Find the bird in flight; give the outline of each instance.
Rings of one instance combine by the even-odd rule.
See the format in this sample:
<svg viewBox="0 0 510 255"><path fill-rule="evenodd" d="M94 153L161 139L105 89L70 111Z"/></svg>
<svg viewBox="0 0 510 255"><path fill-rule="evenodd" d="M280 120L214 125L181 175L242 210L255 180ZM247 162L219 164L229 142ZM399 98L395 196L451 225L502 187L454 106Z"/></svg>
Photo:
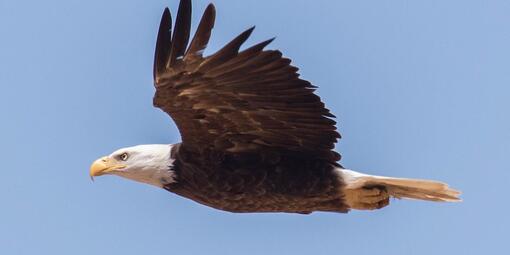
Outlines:
<svg viewBox="0 0 510 255"><path fill-rule="evenodd" d="M215 21L215 8L213 4L208 5L190 42L191 18L191 0L181 0L172 32L172 19L168 7L163 12L157 38L153 71L155 91L153 104L164 111L175 121L182 138L182 143L142 145L120 149L95 161L90 168L90 178L109 174L156 186L216 209L232 212L282 212L308 214L315 211L340 212L345 213L351 209L364 210L380 209L388 205L391 197L444 202L459 201L460 192L448 187L445 183L427 180L374 176L347 169L339 164L340 155L332 149L340 136L336 130L334 117L314 91L316 87L309 82L300 78L290 59L283 57L281 51L264 49L272 40L263 41L243 50L239 50L253 31L254 26L240 34L211 56L204 56L203 52L209 42Z"/></svg>

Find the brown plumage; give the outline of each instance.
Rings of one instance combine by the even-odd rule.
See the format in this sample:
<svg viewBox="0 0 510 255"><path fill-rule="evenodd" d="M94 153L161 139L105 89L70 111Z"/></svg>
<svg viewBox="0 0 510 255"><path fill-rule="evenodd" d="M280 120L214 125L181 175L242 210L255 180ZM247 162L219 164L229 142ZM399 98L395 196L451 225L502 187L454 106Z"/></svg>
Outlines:
<svg viewBox="0 0 510 255"><path fill-rule="evenodd" d="M241 46L253 31L253 27L242 33L217 52L207 57L202 57L202 52L209 40L214 21L215 10L212 4L208 6L190 46L186 52L189 35L191 8L190 1L181 1L173 36L170 40L170 15L167 8L164 12L158 36L154 71L156 91L153 104L168 113L175 121L182 136L183 142L188 149L207 149L225 152L250 152L262 150L268 147L303 153L334 163L341 158L332 148L339 137L332 114L326 109L318 96L313 93L315 87L308 82L299 78L296 67L290 65L290 60L281 56L281 52L263 49L271 40L263 42L245 50L239 51Z"/></svg>
<svg viewBox="0 0 510 255"><path fill-rule="evenodd" d="M202 53L209 41L215 18L215 8L211 3L205 11L193 38L188 46L191 23L191 1L183 0L180 4L173 32L170 12L166 8L163 14L157 39L154 68L154 76L156 91L153 104L169 114L175 122L182 136L182 144L174 149L173 156L176 160L175 169L178 181L165 188L206 205L225 210L238 212L261 211L310 212L315 210L332 211L346 211L347 207L342 203L341 180L332 170L337 166L340 155L332 150L340 135L336 130L334 117L314 93L315 87L308 82L299 78L298 69L290 64L290 59L283 57L281 51L264 49L273 39L262 42L243 50L239 50L255 28L250 28L239 35L214 54L203 58Z"/></svg>

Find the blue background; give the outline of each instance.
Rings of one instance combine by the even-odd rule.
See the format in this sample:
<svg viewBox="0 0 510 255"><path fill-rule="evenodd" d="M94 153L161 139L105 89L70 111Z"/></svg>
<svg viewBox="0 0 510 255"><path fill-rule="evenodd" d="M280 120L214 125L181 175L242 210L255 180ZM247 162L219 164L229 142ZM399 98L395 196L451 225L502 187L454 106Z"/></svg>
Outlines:
<svg viewBox="0 0 510 255"><path fill-rule="evenodd" d="M167 4L176 14L177 0L77 1L28 1L0 0L0 174L0 254L399 254L504 254L508 240L509 181L510 123L509 117L510 97L510 1L418 1L388 0L336 1L274 0L216 1L217 21L208 53L212 52L251 25L258 25L247 45L275 36L276 40L268 47L280 49L301 68L302 77L319 86L318 93L337 117L343 138L338 145L344 166L366 173L442 180L463 191L464 202L455 204L394 200L389 207L373 212L353 212L349 214L317 213L308 216L287 214L235 214L214 210L156 188L109 176L91 183L87 169L93 160L120 147L151 143L174 143L180 140L178 132L166 114L152 107L152 58L160 15ZM208 1L194 1L194 28Z"/></svg>

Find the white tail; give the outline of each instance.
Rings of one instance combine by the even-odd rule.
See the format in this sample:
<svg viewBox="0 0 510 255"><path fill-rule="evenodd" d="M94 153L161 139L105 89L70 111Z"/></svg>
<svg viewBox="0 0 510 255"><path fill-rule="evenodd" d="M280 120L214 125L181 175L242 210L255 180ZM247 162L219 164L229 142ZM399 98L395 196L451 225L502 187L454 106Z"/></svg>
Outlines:
<svg viewBox="0 0 510 255"><path fill-rule="evenodd" d="M346 184L346 189L354 189L384 186L390 196L397 198L403 198L424 200L446 202L456 202L461 201L460 196L461 192L451 188L447 184L440 182L428 180L415 179L399 178L369 175L345 169L339 169L343 179Z"/></svg>

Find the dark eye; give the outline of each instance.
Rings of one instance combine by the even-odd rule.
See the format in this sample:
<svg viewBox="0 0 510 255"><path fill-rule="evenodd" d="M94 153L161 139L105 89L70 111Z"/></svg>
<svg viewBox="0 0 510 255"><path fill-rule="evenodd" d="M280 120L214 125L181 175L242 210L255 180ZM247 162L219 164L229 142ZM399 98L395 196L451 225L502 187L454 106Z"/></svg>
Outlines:
<svg viewBox="0 0 510 255"><path fill-rule="evenodd" d="M119 155L119 159L123 161L126 161L128 158L128 154L127 153L123 153Z"/></svg>

